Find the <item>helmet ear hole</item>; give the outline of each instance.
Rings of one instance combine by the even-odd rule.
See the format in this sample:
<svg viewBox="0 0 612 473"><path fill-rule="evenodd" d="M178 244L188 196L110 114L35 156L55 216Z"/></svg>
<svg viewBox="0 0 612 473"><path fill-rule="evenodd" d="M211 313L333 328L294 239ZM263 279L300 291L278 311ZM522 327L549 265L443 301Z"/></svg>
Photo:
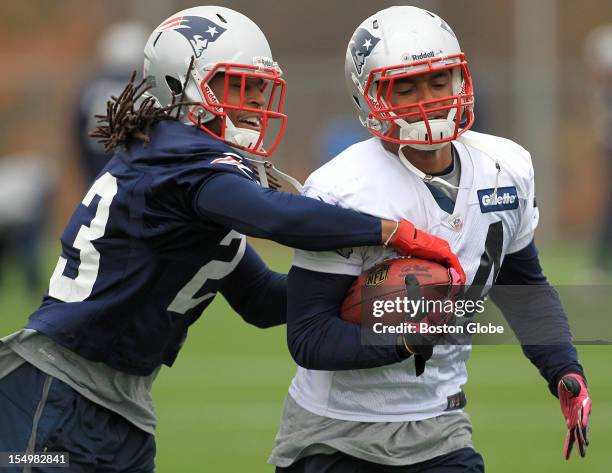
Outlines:
<svg viewBox="0 0 612 473"><path fill-rule="evenodd" d="M352 97L354 100L358 108L362 110L362 109L359 99L356 95L352 95Z"/></svg>
<svg viewBox="0 0 612 473"><path fill-rule="evenodd" d="M167 84L170 89L174 95L179 95L183 93L181 81L169 75L166 75L165 78Z"/></svg>

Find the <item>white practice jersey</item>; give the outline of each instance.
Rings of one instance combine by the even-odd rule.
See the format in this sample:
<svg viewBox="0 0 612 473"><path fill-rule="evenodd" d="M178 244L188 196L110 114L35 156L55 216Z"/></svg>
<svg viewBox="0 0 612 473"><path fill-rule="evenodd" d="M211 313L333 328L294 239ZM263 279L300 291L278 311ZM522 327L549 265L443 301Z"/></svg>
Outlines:
<svg viewBox="0 0 612 473"><path fill-rule="evenodd" d="M401 163L397 156L385 150L379 140L374 138L353 145L311 175L302 191L305 195L390 220L408 219L418 228L447 240L466 272L468 284L491 285L505 255L521 250L531 241L538 221L538 211L535 205L533 169L529 152L510 140L469 131L453 143L458 153L461 165L460 187L452 216L442 210L424 182ZM422 376L416 377L413 358L380 368L340 371L307 370L299 367L290 387L290 395L304 408L316 414L339 419L369 422L391 422L420 420L440 415L447 409L449 397L457 394L467 380L466 363L471 350L471 346L436 346ZM397 256L393 250L381 246L352 248L337 252L318 252L296 251L293 264L307 270L357 276L365 270L386 259Z"/></svg>

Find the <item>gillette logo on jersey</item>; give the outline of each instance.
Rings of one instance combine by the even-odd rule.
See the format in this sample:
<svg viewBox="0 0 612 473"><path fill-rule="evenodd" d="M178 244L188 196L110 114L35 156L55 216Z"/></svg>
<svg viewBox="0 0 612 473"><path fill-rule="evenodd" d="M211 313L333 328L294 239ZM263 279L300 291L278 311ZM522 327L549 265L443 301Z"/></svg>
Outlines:
<svg viewBox="0 0 612 473"><path fill-rule="evenodd" d="M351 41L350 50L356 68L359 75L361 75L363 67L367 58L380 39L373 36L367 29L359 28L355 34Z"/></svg>
<svg viewBox="0 0 612 473"><path fill-rule="evenodd" d="M175 30L186 38L189 42L194 52L195 57L199 59L210 43L215 41L227 30L206 18L195 16L182 16L172 18L166 21L159 26L156 31L161 32L168 30Z"/></svg>
<svg viewBox="0 0 612 473"><path fill-rule="evenodd" d="M479 203L482 213L517 209L519 205L519 201L516 187L513 186L509 187L502 187L498 188L496 194L494 188L477 190Z"/></svg>

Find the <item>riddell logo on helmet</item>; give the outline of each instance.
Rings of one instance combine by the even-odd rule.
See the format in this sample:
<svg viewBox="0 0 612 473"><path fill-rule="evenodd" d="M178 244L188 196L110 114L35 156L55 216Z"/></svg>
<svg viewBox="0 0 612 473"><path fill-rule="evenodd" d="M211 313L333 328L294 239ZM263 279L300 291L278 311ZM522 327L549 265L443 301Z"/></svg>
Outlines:
<svg viewBox="0 0 612 473"><path fill-rule="evenodd" d="M208 105L212 107L211 108L217 112L222 112L223 108L213 106L213 105L210 104L218 104L219 102L216 96L212 90L208 85L205 85L204 90L207 99Z"/></svg>
<svg viewBox="0 0 612 473"><path fill-rule="evenodd" d="M270 68L282 73L279 66L277 62L272 59L268 57L261 56L253 57L253 65L261 69L266 68Z"/></svg>
<svg viewBox="0 0 612 473"><path fill-rule="evenodd" d="M427 52L416 55L411 55L413 61L414 60L415 61L429 58L433 58L435 54L433 50L428 52Z"/></svg>

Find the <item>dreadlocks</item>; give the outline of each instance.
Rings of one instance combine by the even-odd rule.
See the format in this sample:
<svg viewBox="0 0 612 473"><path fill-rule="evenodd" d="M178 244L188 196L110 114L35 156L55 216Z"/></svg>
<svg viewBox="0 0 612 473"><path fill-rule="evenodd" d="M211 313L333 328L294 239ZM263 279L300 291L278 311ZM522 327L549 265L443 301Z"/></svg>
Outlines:
<svg viewBox="0 0 612 473"><path fill-rule="evenodd" d="M183 105L196 105L198 102L176 102L176 94L172 95L172 102L169 106L163 107L156 106L156 99L151 96L142 97L151 87L144 78L140 83L135 84L136 72L134 70L127 85L118 97L112 96L107 103L106 115L96 115L99 125L88 135L97 139L104 147L105 152L111 152L120 146L125 148L130 139L135 138L140 140L147 144L150 140L149 134L151 126L163 120L178 120ZM184 90L193 65L193 56L182 89ZM173 117L170 112L176 109L176 113Z"/></svg>

